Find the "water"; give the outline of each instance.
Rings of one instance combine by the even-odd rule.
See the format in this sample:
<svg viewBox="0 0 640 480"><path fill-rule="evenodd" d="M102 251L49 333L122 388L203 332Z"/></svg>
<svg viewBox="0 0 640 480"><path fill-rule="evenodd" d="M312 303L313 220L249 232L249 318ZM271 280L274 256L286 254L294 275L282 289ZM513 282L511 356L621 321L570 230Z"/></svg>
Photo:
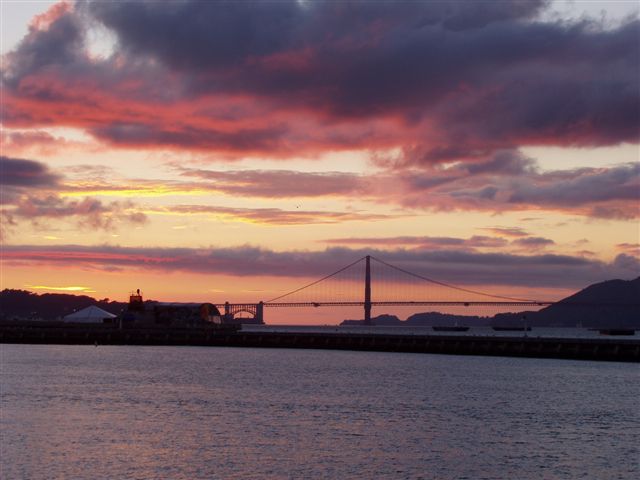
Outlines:
<svg viewBox="0 0 640 480"><path fill-rule="evenodd" d="M341 351L174 347L1 345L0 350L1 369L0 476L4 479L110 478L157 479L383 478L387 479L640 479L640 456L639 366L633 364L577 361Z"/></svg>

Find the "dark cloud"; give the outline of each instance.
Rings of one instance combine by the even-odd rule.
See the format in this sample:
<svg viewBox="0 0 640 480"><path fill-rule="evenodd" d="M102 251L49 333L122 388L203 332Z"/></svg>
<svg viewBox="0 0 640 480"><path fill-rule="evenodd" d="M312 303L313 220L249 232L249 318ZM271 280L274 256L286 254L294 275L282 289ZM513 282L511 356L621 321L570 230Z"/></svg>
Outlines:
<svg viewBox="0 0 640 480"><path fill-rule="evenodd" d="M547 6L547 1L357 2L314 1L242 2L179 1L167 3L137 1L77 2L75 9L58 8L46 25L34 27L10 56L2 76L8 89L4 104L5 122L22 125L61 124L83 127L99 138L118 145L212 150L216 152L255 153L278 158L344 149L403 149L396 165L426 165L436 162L485 158L496 151L526 145L591 146L637 142L640 123L639 61L640 55L640 22L635 18L606 30L591 22L542 22L538 14ZM113 57L97 60L86 53L85 30L97 21L116 35L119 43ZM67 109L42 107L54 103ZM494 168L504 167L496 156Z"/></svg>
<svg viewBox="0 0 640 480"><path fill-rule="evenodd" d="M526 286L533 288L580 288L595 282L615 278L636 278L639 264L637 258L621 254L610 263L585 258L562 255L524 255L485 253L452 250L434 252L397 250L387 251L332 248L317 252L301 251L275 251L249 246L226 248L189 249L185 248L132 248L112 246L79 246L69 245L52 248L39 246L4 246L3 261L49 265L57 268L66 267L128 270L134 275L143 265L145 271L172 272L187 272L210 275L263 276L321 278L369 254L393 265L430 278L463 286L482 285ZM376 263L376 272L380 273L386 268ZM400 276L395 276L395 280L402 281Z"/></svg>
<svg viewBox="0 0 640 480"><path fill-rule="evenodd" d="M286 0L259 2L214 2L192 1L173 2L159 9L157 2L136 0L119 2L89 2L89 9L96 18L118 34L122 48L141 55L151 55L176 68L190 71L208 70L239 66L248 59L259 58L295 49L301 44L316 45L332 41L357 40L366 41L369 35L379 32L388 35L398 31L415 30L430 26L453 31L473 30L497 22L530 17L536 14L546 2L538 0L530 1L479 1L472 3L464 1L437 2L427 1L355 1L345 2L323 1L301 2L294 0Z"/></svg>
<svg viewBox="0 0 640 480"><path fill-rule="evenodd" d="M45 164L32 160L12 158L4 156L0 156L0 185L16 187L55 187L58 183L60 177L50 171Z"/></svg>
<svg viewBox="0 0 640 480"><path fill-rule="evenodd" d="M37 22L29 27L29 33L23 39L16 50L7 54L5 59L2 80L15 88L20 89L20 80L27 78L34 73L41 72L50 67L57 68L69 67L83 57L84 37L84 27L81 19L71 13L69 6L61 3L55 6L47 13L37 17Z"/></svg>
<svg viewBox="0 0 640 480"><path fill-rule="evenodd" d="M613 266L617 268L624 269L630 271L640 272L640 258L636 256L628 255L630 254L621 253L614 258Z"/></svg>
<svg viewBox="0 0 640 480"><path fill-rule="evenodd" d="M274 126L257 129L240 129L230 132L225 132L212 129L201 129L188 127L179 129L172 129L167 125L131 124L113 123L108 125L96 127L90 130L95 137L117 144L132 146L145 146L150 148L190 146L199 149L215 148L222 151L226 150L248 152L278 151L285 148L282 144L282 139L286 132L286 128L282 126Z"/></svg>
<svg viewBox="0 0 640 480"><path fill-rule="evenodd" d="M539 205L554 204L573 206L616 200L636 202L640 199L640 163L599 169L589 168L578 169L564 172L552 172L539 175L534 177L534 182L522 182L509 194L508 203L527 203Z"/></svg>

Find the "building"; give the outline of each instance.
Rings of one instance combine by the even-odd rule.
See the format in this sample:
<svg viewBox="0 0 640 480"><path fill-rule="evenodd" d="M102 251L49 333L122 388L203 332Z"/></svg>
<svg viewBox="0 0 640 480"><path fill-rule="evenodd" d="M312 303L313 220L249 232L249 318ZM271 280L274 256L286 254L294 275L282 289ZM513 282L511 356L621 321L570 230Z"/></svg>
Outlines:
<svg viewBox="0 0 640 480"><path fill-rule="evenodd" d="M117 316L106 311L94 305L85 308L63 317L63 321L67 323L91 323L95 324L112 323Z"/></svg>
<svg viewBox="0 0 640 480"><path fill-rule="evenodd" d="M124 323L132 323L140 325L187 326L201 326L222 323L222 316L216 305L209 303L176 303L158 302L154 301L148 302L143 301L142 295L139 290L131 294L129 304L127 310L123 316Z"/></svg>

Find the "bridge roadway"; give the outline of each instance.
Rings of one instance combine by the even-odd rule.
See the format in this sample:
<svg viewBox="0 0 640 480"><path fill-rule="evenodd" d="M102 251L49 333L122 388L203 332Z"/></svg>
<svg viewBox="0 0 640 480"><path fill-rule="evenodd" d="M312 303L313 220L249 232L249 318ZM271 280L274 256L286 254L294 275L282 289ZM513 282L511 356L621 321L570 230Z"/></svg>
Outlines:
<svg viewBox="0 0 640 480"><path fill-rule="evenodd" d="M525 306L536 307L552 305L555 302L544 302L502 301L409 301L370 301L371 306ZM282 308L291 307L295 308L312 307L329 307L338 306L347 307L351 306L356 307L361 307L366 303L362 301L341 302L339 301L320 302L280 302L264 303L264 307Z"/></svg>

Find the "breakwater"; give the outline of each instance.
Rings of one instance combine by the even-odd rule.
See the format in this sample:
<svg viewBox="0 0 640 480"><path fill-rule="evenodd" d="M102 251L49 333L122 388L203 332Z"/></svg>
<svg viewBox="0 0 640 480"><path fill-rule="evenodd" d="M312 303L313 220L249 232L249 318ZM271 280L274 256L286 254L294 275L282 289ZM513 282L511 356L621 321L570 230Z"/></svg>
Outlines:
<svg viewBox="0 0 640 480"><path fill-rule="evenodd" d="M0 326L0 343L53 344L212 346L225 347L327 349L467 355L481 355L502 356L640 362L640 339L601 338L570 338L440 335L411 335L358 333L266 332L221 331L209 328L130 328L120 329L102 326L40 327L39 326Z"/></svg>

